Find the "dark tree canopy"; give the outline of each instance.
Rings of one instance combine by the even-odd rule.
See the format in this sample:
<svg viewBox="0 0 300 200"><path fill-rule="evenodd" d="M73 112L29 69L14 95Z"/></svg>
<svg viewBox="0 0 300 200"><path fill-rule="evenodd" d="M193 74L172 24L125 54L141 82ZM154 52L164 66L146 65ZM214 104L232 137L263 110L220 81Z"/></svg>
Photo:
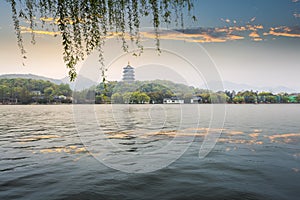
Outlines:
<svg viewBox="0 0 300 200"><path fill-rule="evenodd" d="M122 47L125 52L129 49L126 39L128 35L131 40L142 54L143 48L140 42L140 18L150 16L156 33L156 47L159 52L159 28L161 24L174 22L183 26L184 11L190 12L193 7L192 0L6 0L11 4L12 14L18 45L21 51L23 58L26 59L20 24L23 20L28 22L32 37L31 42L35 44L34 32L37 28L45 30L59 31L62 39L63 51L63 58L67 68L69 69L69 75L71 80L76 79L76 74L75 65L87 55L96 49L99 53L99 60L103 74L104 73L103 48L106 36L115 35L121 38L122 43ZM189 16L194 20L195 16Z"/></svg>

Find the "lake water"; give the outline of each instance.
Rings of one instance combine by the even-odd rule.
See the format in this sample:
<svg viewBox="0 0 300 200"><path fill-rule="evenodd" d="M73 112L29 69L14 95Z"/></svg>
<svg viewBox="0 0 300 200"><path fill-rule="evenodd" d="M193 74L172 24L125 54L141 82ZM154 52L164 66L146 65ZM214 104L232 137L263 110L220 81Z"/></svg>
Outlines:
<svg viewBox="0 0 300 200"><path fill-rule="evenodd" d="M222 120L224 105L217 105L213 108L209 105L88 105L35 105L31 106L0 106L0 199L127 199L300 199L300 105L226 105L226 115L223 127ZM209 134L216 135L217 143L206 157L199 159L199 151ZM215 112L220 118L212 117ZM221 130L222 134L218 137Z"/></svg>

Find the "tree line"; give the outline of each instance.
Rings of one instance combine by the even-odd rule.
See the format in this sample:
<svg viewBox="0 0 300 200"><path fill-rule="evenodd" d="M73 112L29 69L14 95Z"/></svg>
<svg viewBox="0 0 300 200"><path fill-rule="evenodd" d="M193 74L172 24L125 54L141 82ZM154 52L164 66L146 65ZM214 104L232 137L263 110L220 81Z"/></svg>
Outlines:
<svg viewBox="0 0 300 200"><path fill-rule="evenodd" d="M209 90L196 88L195 87L164 80L146 81L136 81L131 83L112 81L105 83L101 83L88 89L80 91L71 91L69 84L56 84L49 81L18 78L12 79L5 78L0 80L0 104L41 104L64 103L88 103L105 104L109 103L122 104L137 104L154 103L159 104L164 103L164 99L179 99L184 100L184 103L191 103L191 99L195 103L201 103L205 104L214 103L233 103L237 104L262 103L300 103L300 94L292 94L284 93L274 94L270 92L244 91L237 92L233 91L225 91L213 92Z"/></svg>
<svg viewBox="0 0 300 200"><path fill-rule="evenodd" d="M232 103L300 103L300 94L290 94L282 92L283 93L273 94L272 92L268 92L248 91L241 91L236 93L235 91L231 92L229 91L225 91L225 92L228 97L227 103Z"/></svg>
<svg viewBox="0 0 300 200"><path fill-rule="evenodd" d="M251 103L300 103L300 94L292 94L284 93L274 94L270 92L246 91L241 91L237 92L233 91L223 91L215 92L205 89L201 89L191 86L187 86L183 84L174 83L170 81L162 80L156 80L154 81L135 81L134 83L130 83L113 81L106 83L101 83L98 85L86 90L78 92L74 92L73 98L74 96L75 103L94 103L101 104L108 103L125 104L129 103L133 104L154 103L163 103L163 100L167 98L184 100L184 103L191 103L191 99L194 99L193 103L232 103L236 104Z"/></svg>
<svg viewBox="0 0 300 200"><path fill-rule="evenodd" d="M3 78L5 79L0 79L0 104L28 104L37 103L41 104L54 103L71 103L72 90L70 88L68 84L55 84L49 81L30 79L14 78L16 79L9 79Z"/></svg>

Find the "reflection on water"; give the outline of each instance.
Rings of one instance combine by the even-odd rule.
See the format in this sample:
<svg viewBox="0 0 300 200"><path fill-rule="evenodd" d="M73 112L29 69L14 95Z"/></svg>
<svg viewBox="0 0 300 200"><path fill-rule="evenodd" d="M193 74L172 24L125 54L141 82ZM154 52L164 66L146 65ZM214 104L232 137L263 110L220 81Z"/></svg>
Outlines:
<svg viewBox="0 0 300 200"><path fill-rule="evenodd" d="M108 168L93 158L93 153L83 145L74 125L72 106L0 106L0 113L0 187L0 199L175 199L298 199L299 195L300 173L300 148L299 105L229 105L226 120L224 127L214 128L209 129L209 111L204 104L200 106L200 122L195 126L197 115L184 116L189 119L193 119L191 123L180 124L179 111L171 107L164 108L160 106L153 107L141 106L135 106L115 108L114 112L102 114L111 105L101 105L94 108L104 135L108 139L114 144L121 148L119 152L110 152L133 154L159 148L176 138L183 142L192 139L193 143L181 158L165 168L151 173L143 174L128 174ZM222 130L222 134L218 141L217 145L205 159L198 159L198 153L201 144L206 134ZM97 138L97 132L91 130L89 137ZM289 113L289 119L285 118L281 113ZM149 110L146 114L140 111L144 109ZM87 129L91 128L91 124L85 124ZM169 112L174 112L171 116L165 116Z"/></svg>
<svg viewBox="0 0 300 200"><path fill-rule="evenodd" d="M30 142L32 142L44 139L58 138L61 136L55 135L38 135L40 136L36 136L28 137L28 136L17 138L16 140L21 143Z"/></svg>
<svg viewBox="0 0 300 200"><path fill-rule="evenodd" d="M69 146L67 147L56 147L44 149L39 150L39 152L33 151L33 153L82 153L87 152L85 148L83 147L80 148L76 146Z"/></svg>

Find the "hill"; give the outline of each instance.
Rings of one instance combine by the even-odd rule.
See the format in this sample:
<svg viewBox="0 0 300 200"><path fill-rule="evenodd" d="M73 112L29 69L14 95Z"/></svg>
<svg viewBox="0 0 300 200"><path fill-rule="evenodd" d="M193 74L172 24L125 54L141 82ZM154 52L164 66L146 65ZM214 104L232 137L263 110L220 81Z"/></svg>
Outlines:
<svg viewBox="0 0 300 200"><path fill-rule="evenodd" d="M234 83L229 81L223 81L222 83L225 91L226 90L233 91L233 90L238 91L245 91L250 90L262 92L260 91L266 91L274 93L282 93L280 92L293 93L297 92L298 88L296 88L292 89L284 86L264 87L258 87L253 85L243 84ZM219 82L218 82L214 81L216 82L211 82L208 84L212 87L218 86L219 84ZM200 87L202 88L206 88L205 84Z"/></svg>
<svg viewBox="0 0 300 200"><path fill-rule="evenodd" d="M9 78L0 78L0 104L33 104L31 103L37 104L41 103L45 104L52 103L71 103L71 99L72 91L68 84L56 84L51 82L47 80L37 80L27 77L31 76L25 76L28 78L11 78L13 76L8 76Z"/></svg>
<svg viewBox="0 0 300 200"><path fill-rule="evenodd" d="M17 78L28 79L38 80L49 81L53 83L58 84L58 85L63 83L62 80L50 78L42 76L31 74L2 74L4 75L0 75L0 79L13 79Z"/></svg>
<svg viewBox="0 0 300 200"><path fill-rule="evenodd" d="M69 84L71 89L73 90L75 89L78 91L90 88L92 86L98 85L97 84L97 83L83 76L79 75L74 83L69 81L69 77L66 77L62 79L55 79L37 75L31 74L2 74L4 75L0 75L0 79L16 79L14 78L30 79L37 80L50 81L50 82L58 85L63 83L65 84Z"/></svg>

